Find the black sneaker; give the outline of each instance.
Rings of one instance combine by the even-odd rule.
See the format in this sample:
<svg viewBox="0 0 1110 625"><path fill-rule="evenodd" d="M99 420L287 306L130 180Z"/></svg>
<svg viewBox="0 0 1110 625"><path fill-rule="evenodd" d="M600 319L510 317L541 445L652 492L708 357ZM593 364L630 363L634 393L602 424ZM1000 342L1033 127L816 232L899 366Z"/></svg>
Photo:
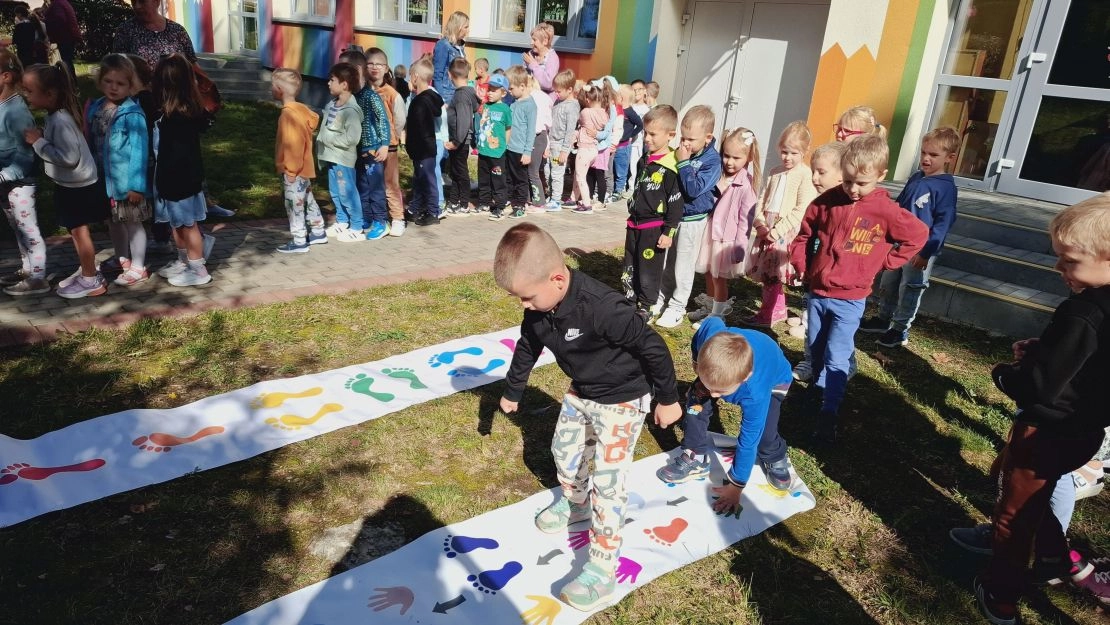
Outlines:
<svg viewBox="0 0 1110 625"><path fill-rule="evenodd" d="M971 527L951 528L949 535L953 542L962 548L971 552L984 555L990 555L994 552L992 548L993 526L989 523L984 523Z"/></svg>
<svg viewBox="0 0 1110 625"><path fill-rule="evenodd" d="M876 343L882 346L891 348L905 346L908 342L908 333L891 328L891 329L885 331L881 337L875 341Z"/></svg>
<svg viewBox="0 0 1110 625"><path fill-rule="evenodd" d="M440 219L434 215L430 213L425 213L418 218L413 222L419 226L428 226L437 225L440 223Z"/></svg>
<svg viewBox="0 0 1110 625"><path fill-rule="evenodd" d="M519 219L525 217L526 212L523 206L519 207L513 207L510 215L509 213L509 218L515 219Z"/></svg>
<svg viewBox="0 0 1110 625"><path fill-rule="evenodd" d="M890 327L890 320L883 320L878 317L871 317L862 320L859 326L859 331L866 333L882 333L887 332Z"/></svg>
<svg viewBox="0 0 1110 625"><path fill-rule="evenodd" d="M785 457L780 460L770 463L760 462L761 467L770 486L780 491L788 491L792 484L792 477L790 473L790 464L788 459Z"/></svg>
<svg viewBox="0 0 1110 625"><path fill-rule="evenodd" d="M986 589L977 575L973 582L973 586L979 610L984 617L991 623L995 625L1020 625L1021 621L1016 603L1005 603L997 601Z"/></svg>

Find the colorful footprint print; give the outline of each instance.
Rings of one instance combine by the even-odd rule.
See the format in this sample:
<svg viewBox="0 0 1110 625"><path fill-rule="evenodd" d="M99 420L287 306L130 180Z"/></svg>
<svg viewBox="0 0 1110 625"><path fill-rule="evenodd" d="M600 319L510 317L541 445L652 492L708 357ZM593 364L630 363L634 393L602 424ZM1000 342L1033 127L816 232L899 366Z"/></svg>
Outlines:
<svg viewBox="0 0 1110 625"><path fill-rule="evenodd" d="M500 590L514 577L522 571L523 567L519 562L511 561L505 564L501 569L482 572L476 575L472 574L467 577L467 581L472 583L472 586L484 593L494 595L496 591Z"/></svg>
<svg viewBox="0 0 1110 625"><path fill-rule="evenodd" d="M759 484L758 486L759 490L776 498L781 499L788 497L801 497L801 491L787 491L779 490L768 484Z"/></svg>
<svg viewBox="0 0 1110 625"><path fill-rule="evenodd" d="M654 541L665 546L673 546L683 531L687 529L688 523L684 518L674 518L671 523L665 526L658 526L648 529L642 530Z"/></svg>
<svg viewBox="0 0 1110 625"><path fill-rule="evenodd" d="M445 537L443 550L448 558L453 558L460 554L464 554L479 549L495 549L499 547L499 543L496 540L488 538L478 538L462 536L449 536Z"/></svg>
<svg viewBox="0 0 1110 625"><path fill-rule="evenodd" d="M429 358L428 363L433 369L442 365L449 365L453 363L456 357L463 355L479 356L484 352L480 347L469 347L461 350L449 351L435 354Z"/></svg>
<svg viewBox="0 0 1110 625"><path fill-rule="evenodd" d="M393 394L385 392L379 392L371 390L371 386L375 383L375 379L363 373L359 373L351 378L345 383L344 387L349 390L369 397L383 403L392 401L395 397Z"/></svg>
<svg viewBox="0 0 1110 625"><path fill-rule="evenodd" d="M26 463L13 463L0 470L0 485L10 484L20 479L37 481L46 479L56 474L72 472L84 472L96 470L105 465L106 461L102 459L94 459L75 464L55 467L36 467Z"/></svg>
<svg viewBox="0 0 1110 625"><path fill-rule="evenodd" d="M323 387L313 387L303 391L297 392L280 392L262 393L251 402L250 407L256 409L276 408L282 405L286 400L304 398L320 395L323 391Z"/></svg>
<svg viewBox="0 0 1110 625"><path fill-rule="evenodd" d="M455 369L448 371L448 375L452 377L475 377L484 375L504 365L506 361L494 358L484 367L479 369L474 367L465 366L461 366Z"/></svg>
<svg viewBox="0 0 1110 625"><path fill-rule="evenodd" d="M177 446L195 442L203 438L219 434L226 430L221 426L211 426L202 429L191 436L185 437L179 437L171 434L156 432L135 439L132 444L142 450L152 452L168 452Z"/></svg>
<svg viewBox="0 0 1110 625"><path fill-rule="evenodd" d="M382 373L391 378L407 381L410 389L415 390L426 389L427 387L417 376L412 368L405 368L397 367L395 368L386 368L382 369Z"/></svg>
<svg viewBox="0 0 1110 625"><path fill-rule="evenodd" d="M331 413L343 410L343 406L335 403L329 403L324 405L311 417L306 418L295 415L288 414L277 417L271 417L266 419L265 423L279 429L292 430L296 430L314 424L324 416Z"/></svg>

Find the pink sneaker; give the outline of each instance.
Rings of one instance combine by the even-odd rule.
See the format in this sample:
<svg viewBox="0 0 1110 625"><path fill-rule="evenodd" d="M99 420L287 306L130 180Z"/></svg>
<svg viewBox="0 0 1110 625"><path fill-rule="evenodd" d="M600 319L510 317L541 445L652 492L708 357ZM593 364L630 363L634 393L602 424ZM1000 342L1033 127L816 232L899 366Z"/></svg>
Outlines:
<svg viewBox="0 0 1110 625"><path fill-rule="evenodd" d="M1097 600L1104 605L1110 606L1110 572L1100 572L1091 567L1090 571L1086 576L1081 579L1075 579L1079 576L1074 576L1070 579L1075 586L1084 590L1091 594Z"/></svg>

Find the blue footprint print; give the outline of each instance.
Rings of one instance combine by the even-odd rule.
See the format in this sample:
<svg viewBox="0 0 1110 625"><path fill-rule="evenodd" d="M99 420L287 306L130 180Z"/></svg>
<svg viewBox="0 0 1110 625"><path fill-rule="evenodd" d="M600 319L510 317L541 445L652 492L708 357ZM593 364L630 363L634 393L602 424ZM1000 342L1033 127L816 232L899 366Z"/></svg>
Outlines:
<svg viewBox="0 0 1110 625"><path fill-rule="evenodd" d="M479 549L495 549L499 547L499 543L496 540L488 538L479 538L463 536L449 536L445 537L443 550L448 558L453 558L460 554L464 554Z"/></svg>
<svg viewBox="0 0 1110 625"><path fill-rule="evenodd" d="M471 347L454 351L449 351L435 354L429 358L428 363L433 369L442 365L451 364L454 362L455 358L461 355L467 355L478 356L482 354L483 350L478 347Z"/></svg>
<svg viewBox="0 0 1110 625"><path fill-rule="evenodd" d="M467 581L471 582L472 586L485 593L493 595L496 591L500 590L514 577L522 571L522 566L519 562L511 561L505 564L501 569L482 572L476 575L472 574L467 577Z"/></svg>
<svg viewBox="0 0 1110 625"><path fill-rule="evenodd" d="M475 377L484 375L499 367L504 365L506 361L494 358L485 367L481 368L466 366L461 366L447 372L450 377Z"/></svg>

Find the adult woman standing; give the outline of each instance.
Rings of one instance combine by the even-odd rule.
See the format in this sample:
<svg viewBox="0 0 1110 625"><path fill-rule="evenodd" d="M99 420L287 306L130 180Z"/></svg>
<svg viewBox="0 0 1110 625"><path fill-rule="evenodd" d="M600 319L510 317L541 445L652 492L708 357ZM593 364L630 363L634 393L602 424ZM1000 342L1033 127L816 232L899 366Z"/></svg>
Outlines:
<svg viewBox="0 0 1110 625"><path fill-rule="evenodd" d="M448 72L451 63L455 58L464 57L465 38L469 33L469 18L467 14L460 11L454 11L449 17L444 27L441 39L437 41L433 51L433 86L445 102L450 102L453 96L455 88Z"/></svg>
<svg viewBox="0 0 1110 625"><path fill-rule="evenodd" d="M525 65L539 84L542 91L549 94L554 90L553 80L560 70L560 63L558 55L552 48L555 35L553 26L545 22L540 22L531 32L532 49L523 53L522 57Z"/></svg>
<svg viewBox="0 0 1110 625"><path fill-rule="evenodd" d="M160 0L131 0L134 17L120 25L115 32L112 48L113 52L136 55L144 59L150 68L154 68L162 57L180 53L192 64L198 60L187 31L179 24L162 16L159 12Z"/></svg>
<svg viewBox="0 0 1110 625"><path fill-rule="evenodd" d="M73 7L68 0L51 0L45 10L43 17L47 35L51 43L57 44L60 56L70 71L71 76L75 76L74 69L75 50L77 43L82 40L82 36Z"/></svg>

